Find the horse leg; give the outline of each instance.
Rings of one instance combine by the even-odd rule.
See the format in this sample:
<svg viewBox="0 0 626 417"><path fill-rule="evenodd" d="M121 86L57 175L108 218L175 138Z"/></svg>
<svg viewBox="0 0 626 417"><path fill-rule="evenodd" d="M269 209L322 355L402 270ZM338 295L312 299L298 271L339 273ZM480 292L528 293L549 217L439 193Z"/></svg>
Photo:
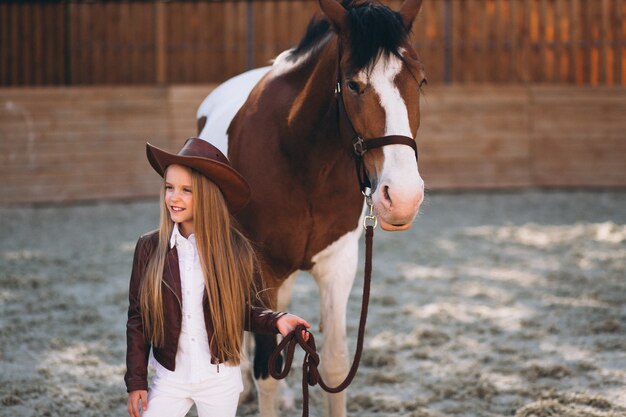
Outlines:
<svg viewBox="0 0 626 417"><path fill-rule="evenodd" d="M244 335L244 341L243 350L246 354L241 357L240 367L242 375L242 380L244 388L240 396L239 403L240 404L248 403L254 400L254 388L253 390L254 383L252 375L250 360L250 356L252 353L254 343L252 339L252 335L246 332Z"/></svg>
<svg viewBox="0 0 626 417"><path fill-rule="evenodd" d="M270 354L277 346L276 335L255 334L254 376L259 400L259 415L262 417L277 417L277 393L279 386L279 381L273 378L269 374L268 363ZM282 366L282 362L280 357L276 366Z"/></svg>
<svg viewBox="0 0 626 417"><path fill-rule="evenodd" d="M321 356L321 372L327 385L334 387L338 385L343 381L349 370L349 363L346 336L346 312L348 299L356 274L358 255L358 241L362 231L361 227L343 236L321 252L313 257L314 266L311 272L320 288L321 320L324 326L324 341ZM340 393L328 395L328 415L332 417L346 417L346 391Z"/></svg>

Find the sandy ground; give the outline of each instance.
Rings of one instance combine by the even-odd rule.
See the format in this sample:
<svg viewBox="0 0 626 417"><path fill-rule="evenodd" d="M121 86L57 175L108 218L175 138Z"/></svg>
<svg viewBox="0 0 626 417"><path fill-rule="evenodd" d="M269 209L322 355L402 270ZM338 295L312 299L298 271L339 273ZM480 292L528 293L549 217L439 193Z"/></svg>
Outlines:
<svg viewBox="0 0 626 417"><path fill-rule="evenodd" d="M447 416L586 417L626 416L626 190L589 192L535 191L496 193L430 193L412 230L396 234L377 232L375 237L373 291L363 363L349 393L349 415L431 417ZM125 416L126 397L123 385L127 288L134 241L140 234L156 227L157 217L156 201L73 206L0 208L3 235L0 241L0 416ZM296 280L292 311L318 323L317 288L304 273ZM359 275L350 301L349 318L350 348L355 337L362 279ZM311 416L323 416L323 398L316 388L312 394ZM239 416L256 416L255 402L240 406ZM299 370L288 377L298 399ZM299 408L282 415L301 415Z"/></svg>

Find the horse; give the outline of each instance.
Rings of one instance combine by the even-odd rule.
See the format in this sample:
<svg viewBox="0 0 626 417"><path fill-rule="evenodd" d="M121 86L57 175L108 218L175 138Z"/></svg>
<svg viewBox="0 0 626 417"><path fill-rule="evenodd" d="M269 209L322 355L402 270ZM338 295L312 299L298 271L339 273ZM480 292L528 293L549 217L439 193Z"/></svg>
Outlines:
<svg viewBox="0 0 626 417"><path fill-rule="evenodd" d="M249 181L252 191L250 203L236 215L237 222L259 251L259 269L266 289L263 294L270 308L284 309L289 300L294 276L301 270L310 272L320 289L321 323L325 339L321 353L321 371L328 385L337 385L346 375L349 367L346 337L346 313L348 298L357 271L358 245L364 213L364 189L374 206L378 222L385 231L402 231L411 227L424 197L424 184L418 169L415 139L420 121L419 99L425 79L424 68L409 39L412 24L421 7L422 0L405 0L397 11L372 0L318 0L322 13L312 18L304 35L297 46L281 53L270 66L246 72L221 84L202 102L197 112L199 137L210 141L227 154L231 164ZM262 417L276 416L277 381L269 377L268 357L277 344L277 337L255 334L254 374L259 395L259 410ZM356 166L354 151L361 139L361 145L371 143L370 138L401 136L406 139L367 151ZM333 417L346 416L346 392L328 395L328 412Z"/></svg>

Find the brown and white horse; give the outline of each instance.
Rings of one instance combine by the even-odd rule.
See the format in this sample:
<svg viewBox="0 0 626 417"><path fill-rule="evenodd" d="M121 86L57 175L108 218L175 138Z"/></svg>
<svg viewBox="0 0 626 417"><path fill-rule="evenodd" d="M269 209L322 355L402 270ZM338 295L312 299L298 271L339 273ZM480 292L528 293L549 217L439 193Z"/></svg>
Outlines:
<svg viewBox="0 0 626 417"><path fill-rule="evenodd" d="M346 336L346 307L356 271L364 201L355 172L352 139L341 126L342 110L356 132L365 139L399 135L414 139L419 126L419 92L424 79L423 67L409 40L409 32L423 0L405 0L398 12L376 2L319 0L324 16L313 19L298 46L279 55L271 66L247 72L220 85L204 101L198 110L199 136L212 142L227 154L232 164L251 183L252 201L236 216L242 227L259 249L262 277L269 290L265 293L271 307L284 309L289 298L292 281L299 270L310 271L319 286L324 340L321 365L325 380L331 386L337 385L347 373L349 364ZM373 202L381 228L393 231L409 229L423 200L424 184L419 174L415 150L402 144L392 144L366 152L363 164L370 181ZM277 381L269 378L267 360L276 343L275 337L256 335L254 370L259 393L261 417L274 416ZM329 395L330 416L338 417L346 414L345 393ZM337 83L343 97L343 110L339 107L335 92Z"/></svg>

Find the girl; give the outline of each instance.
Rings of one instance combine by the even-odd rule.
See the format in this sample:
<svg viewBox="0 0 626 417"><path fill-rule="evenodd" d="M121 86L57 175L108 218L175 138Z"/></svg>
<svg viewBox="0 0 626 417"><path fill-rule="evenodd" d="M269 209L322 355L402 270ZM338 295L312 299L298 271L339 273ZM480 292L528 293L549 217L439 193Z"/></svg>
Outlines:
<svg viewBox="0 0 626 417"><path fill-rule="evenodd" d="M160 228L139 238L136 246L130 284L127 329L127 369L125 380L128 393L128 411L131 417L184 416L195 402L199 417L226 417L235 415L239 396L243 388L239 366L242 350L244 330L286 335L299 324L310 327L308 323L297 316L252 306L250 297L255 263L254 252L249 242L233 225L231 215L246 204L250 195L249 185L230 165L227 159L217 148L200 138L189 138L176 156L147 143L147 156L151 166L165 179L161 194ZM150 357L156 372L148 393L147 370Z"/></svg>

